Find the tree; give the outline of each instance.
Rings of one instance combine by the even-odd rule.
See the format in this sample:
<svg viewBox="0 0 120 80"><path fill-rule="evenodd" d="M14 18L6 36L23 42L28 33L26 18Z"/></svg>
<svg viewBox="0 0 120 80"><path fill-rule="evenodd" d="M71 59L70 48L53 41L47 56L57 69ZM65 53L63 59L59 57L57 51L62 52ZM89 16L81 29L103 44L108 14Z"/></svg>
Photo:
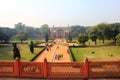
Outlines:
<svg viewBox="0 0 120 80"><path fill-rule="evenodd" d="M42 37L46 40L44 41L48 42L50 34L50 29L48 25L46 24L45 24L40 27L40 31L42 35Z"/></svg>
<svg viewBox="0 0 120 80"><path fill-rule="evenodd" d="M48 34L46 31L45 37L45 41L48 42L49 39Z"/></svg>
<svg viewBox="0 0 120 80"><path fill-rule="evenodd" d="M15 29L11 29L6 27L1 27L0 30L0 41L4 43L8 43L12 36L16 34L17 33Z"/></svg>
<svg viewBox="0 0 120 80"><path fill-rule="evenodd" d="M2 41L4 37L4 34L2 28L0 28L0 41Z"/></svg>
<svg viewBox="0 0 120 80"><path fill-rule="evenodd" d="M95 27L91 29L89 33L89 38L96 43L94 44L97 45L97 40L98 32L97 27L96 29Z"/></svg>
<svg viewBox="0 0 120 80"><path fill-rule="evenodd" d="M21 42L22 44L23 40L27 40L27 32L23 31L20 31L15 37L19 39Z"/></svg>
<svg viewBox="0 0 120 80"><path fill-rule="evenodd" d="M49 38L50 34L50 29L48 25L46 24L45 24L40 27L40 31L42 34L43 39L46 35L47 32Z"/></svg>
<svg viewBox="0 0 120 80"><path fill-rule="evenodd" d="M81 34L85 34L86 30L86 28L82 26L78 25L73 25L75 26L71 26L71 33L73 37L78 37L80 33Z"/></svg>
<svg viewBox="0 0 120 80"><path fill-rule="evenodd" d="M89 39L87 35L83 34L81 34L78 39L79 44L80 43L84 43L82 44L85 45L85 42L89 40L87 39Z"/></svg>
<svg viewBox="0 0 120 80"><path fill-rule="evenodd" d="M18 33L17 32L15 29L11 29L6 27L3 28L1 29L3 29L4 37L5 38L3 38L5 43L8 43L11 38Z"/></svg>
<svg viewBox="0 0 120 80"><path fill-rule="evenodd" d="M14 53L13 57L14 59L19 58L20 60L21 57L19 49L17 48L17 44L15 43L13 43L13 55Z"/></svg>
<svg viewBox="0 0 120 80"><path fill-rule="evenodd" d="M116 37L116 45L120 46L120 32Z"/></svg>
<svg viewBox="0 0 120 80"><path fill-rule="evenodd" d="M31 41L30 45L30 49L31 53L34 53L33 41Z"/></svg>
<svg viewBox="0 0 120 80"><path fill-rule="evenodd" d="M97 28L98 32L98 38L102 40L103 41L103 45L104 43L105 38L107 38L109 34L109 30L108 29L110 25L106 23L101 23L96 26L98 29Z"/></svg>
<svg viewBox="0 0 120 80"><path fill-rule="evenodd" d="M71 43L72 41L72 36L70 31L68 37L68 38Z"/></svg>
<svg viewBox="0 0 120 80"><path fill-rule="evenodd" d="M114 41L116 44L116 36L119 34L120 30L120 23L115 23L111 24L111 31L112 29L111 33L111 37Z"/></svg>
<svg viewBox="0 0 120 80"><path fill-rule="evenodd" d="M41 35L39 28L38 31L36 28L30 27L26 26L28 27L25 27L25 32L27 32L27 37L30 39L40 39Z"/></svg>

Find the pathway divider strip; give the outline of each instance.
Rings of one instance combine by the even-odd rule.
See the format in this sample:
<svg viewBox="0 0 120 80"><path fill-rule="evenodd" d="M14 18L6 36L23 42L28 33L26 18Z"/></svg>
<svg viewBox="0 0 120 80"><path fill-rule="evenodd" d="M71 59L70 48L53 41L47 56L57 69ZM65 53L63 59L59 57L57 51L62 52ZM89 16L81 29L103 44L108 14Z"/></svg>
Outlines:
<svg viewBox="0 0 120 80"><path fill-rule="evenodd" d="M52 57L52 62L54 62L55 56L57 50L57 46L54 52L53 59Z"/></svg>

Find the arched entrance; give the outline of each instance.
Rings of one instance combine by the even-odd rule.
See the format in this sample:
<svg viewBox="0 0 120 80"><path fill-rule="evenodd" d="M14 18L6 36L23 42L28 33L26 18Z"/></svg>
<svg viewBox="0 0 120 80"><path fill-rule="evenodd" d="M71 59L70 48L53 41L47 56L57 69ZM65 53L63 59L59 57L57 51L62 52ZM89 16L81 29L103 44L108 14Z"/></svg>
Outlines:
<svg viewBox="0 0 120 80"><path fill-rule="evenodd" d="M68 27L51 27L50 29L51 35L51 39L60 38L66 38L67 40L70 28Z"/></svg>
<svg viewBox="0 0 120 80"><path fill-rule="evenodd" d="M61 29L59 29L58 32L58 38L64 38L64 31Z"/></svg>

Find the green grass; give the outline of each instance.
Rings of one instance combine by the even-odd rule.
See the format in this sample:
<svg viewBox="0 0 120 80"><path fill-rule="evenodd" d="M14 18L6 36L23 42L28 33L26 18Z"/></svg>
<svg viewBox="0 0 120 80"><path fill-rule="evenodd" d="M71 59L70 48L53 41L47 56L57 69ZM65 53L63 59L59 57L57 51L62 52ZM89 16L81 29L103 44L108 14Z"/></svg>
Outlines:
<svg viewBox="0 0 120 80"><path fill-rule="evenodd" d="M86 45L89 45L90 42L90 45L95 45L95 41L94 43L90 38L86 43ZM106 45L110 44L114 41L112 40L106 40L105 38L104 43ZM97 45L103 45L102 40L97 39ZM78 38L73 38L72 42L74 42L79 43L78 40ZM80 44L80 45L81 45L82 44Z"/></svg>
<svg viewBox="0 0 120 80"><path fill-rule="evenodd" d="M45 40L31 40L35 43L38 43L45 42ZM21 43L21 41L19 40L11 40L10 43ZM23 41L23 43L30 43L32 41L30 40L27 40ZM49 40L50 43L52 40Z"/></svg>
<svg viewBox="0 0 120 80"><path fill-rule="evenodd" d="M87 57L88 57L89 61L116 61L120 60L120 46L101 46L99 47L87 47L83 48L83 47L74 48L72 47L71 49L75 58L76 61L84 61L84 58ZM112 54L114 56L110 57L112 56L108 56ZM94 54L91 53L94 52Z"/></svg>
<svg viewBox="0 0 120 80"><path fill-rule="evenodd" d="M28 45L19 45L19 47L18 47L20 51L21 55L21 60L25 61L23 60L28 61L29 61L40 52L43 48L34 48L34 53L32 54L29 49ZM0 47L0 60L14 60L13 57L13 47L11 46L3 46L5 47Z"/></svg>
<svg viewBox="0 0 120 80"><path fill-rule="evenodd" d="M95 41L94 43L90 38L86 43L86 45L89 45L90 42L90 45L95 45ZM113 42L113 40L105 40L104 43L105 45L109 44ZM97 39L97 45L102 45L102 43L103 45L102 40Z"/></svg>
<svg viewBox="0 0 120 80"><path fill-rule="evenodd" d="M8 46L3 46L5 47L0 47L0 60L13 60L13 58L12 47Z"/></svg>

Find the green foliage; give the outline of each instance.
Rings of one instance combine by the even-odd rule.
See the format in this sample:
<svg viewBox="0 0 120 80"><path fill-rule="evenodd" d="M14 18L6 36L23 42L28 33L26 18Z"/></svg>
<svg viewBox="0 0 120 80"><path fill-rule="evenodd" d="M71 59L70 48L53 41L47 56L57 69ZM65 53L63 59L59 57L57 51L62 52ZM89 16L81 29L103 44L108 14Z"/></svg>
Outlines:
<svg viewBox="0 0 120 80"><path fill-rule="evenodd" d="M14 53L13 57L14 59L19 58L20 60L21 57L19 49L17 48L17 44L15 43L13 43L13 55Z"/></svg>
<svg viewBox="0 0 120 80"><path fill-rule="evenodd" d="M120 32L116 37L116 45L120 46Z"/></svg>
<svg viewBox="0 0 120 80"><path fill-rule="evenodd" d="M27 38L27 32L23 31L20 31L15 37L21 41L21 44L23 40L27 40L28 36Z"/></svg>
<svg viewBox="0 0 120 80"><path fill-rule="evenodd" d="M110 25L106 23L101 23L96 26L99 34L98 33L98 38L102 40L103 40L103 45L104 43L104 39L110 37L108 36L109 34L109 29Z"/></svg>
<svg viewBox="0 0 120 80"><path fill-rule="evenodd" d="M48 33L46 31L45 40L47 43L49 39Z"/></svg>
<svg viewBox="0 0 120 80"><path fill-rule="evenodd" d="M33 42L32 40L30 44L30 49L31 53L34 53L34 49Z"/></svg>
<svg viewBox="0 0 120 80"><path fill-rule="evenodd" d="M26 24L19 23L17 24L15 24L15 30L16 30L18 34L22 31L25 31L27 34L28 39L33 39L31 40L36 39L40 39L41 37L40 28L36 28L28 26L24 25ZM15 37L19 37L15 35L16 36L12 37L13 40L18 39Z"/></svg>
<svg viewBox="0 0 120 80"><path fill-rule="evenodd" d="M111 25L111 37L114 41L116 44L116 36L119 34L120 30L120 23L114 23L112 24Z"/></svg>
<svg viewBox="0 0 120 80"><path fill-rule="evenodd" d="M46 32L49 37L50 35L50 29L48 25L46 24L45 24L40 27L40 31L42 35L42 37L45 37L46 36Z"/></svg>
<svg viewBox="0 0 120 80"><path fill-rule="evenodd" d="M20 49L21 57L21 61L25 61L23 60L28 61L29 61L34 58L37 54L39 54L40 51L43 50L44 47L35 47L34 50L34 54L31 54L30 49L29 51L29 46L27 45L18 45L19 51ZM10 46L3 46L1 47L0 45L0 60L14 60L13 57L13 48Z"/></svg>
<svg viewBox="0 0 120 80"><path fill-rule="evenodd" d="M87 35L83 34L81 34L78 39L79 44L80 43L84 43L83 44L85 47L85 42L89 40L87 39L89 39Z"/></svg>
<svg viewBox="0 0 120 80"><path fill-rule="evenodd" d="M0 28L0 41L2 41L4 37L4 34L2 28Z"/></svg>
<svg viewBox="0 0 120 80"><path fill-rule="evenodd" d="M68 35L69 42L72 42L72 35L70 31L69 33L69 37Z"/></svg>
<svg viewBox="0 0 120 80"><path fill-rule="evenodd" d="M85 34L86 32L86 27L85 27L78 25L74 25L76 26L71 26L71 33L74 38L79 36L79 34Z"/></svg>
<svg viewBox="0 0 120 80"><path fill-rule="evenodd" d="M89 38L96 43L95 44L96 46L97 42L96 42L98 37L98 33L97 28L92 28L90 32L89 33Z"/></svg>
<svg viewBox="0 0 120 80"><path fill-rule="evenodd" d="M68 47L68 49L71 61L76 61L72 51L70 47Z"/></svg>
<svg viewBox="0 0 120 80"><path fill-rule="evenodd" d="M50 29L48 25L46 24L45 24L40 27L40 31L42 35L42 38L45 38L45 41L48 42L50 34Z"/></svg>
<svg viewBox="0 0 120 80"><path fill-rule="evenodd" d="M32 27L25 27L25 30L27 33L28 38L33 40L34 39L40 39L41 37L40 29L36 29Z"/></svg>
<svg viewBox="0 0 120 80"><path fill-rule="evenodd" d="M11 37L17 33L14 29L9 29L11 28L3 27L5 28L0 28L0 41L5 42L3 43L8 43Z"/></svg>

